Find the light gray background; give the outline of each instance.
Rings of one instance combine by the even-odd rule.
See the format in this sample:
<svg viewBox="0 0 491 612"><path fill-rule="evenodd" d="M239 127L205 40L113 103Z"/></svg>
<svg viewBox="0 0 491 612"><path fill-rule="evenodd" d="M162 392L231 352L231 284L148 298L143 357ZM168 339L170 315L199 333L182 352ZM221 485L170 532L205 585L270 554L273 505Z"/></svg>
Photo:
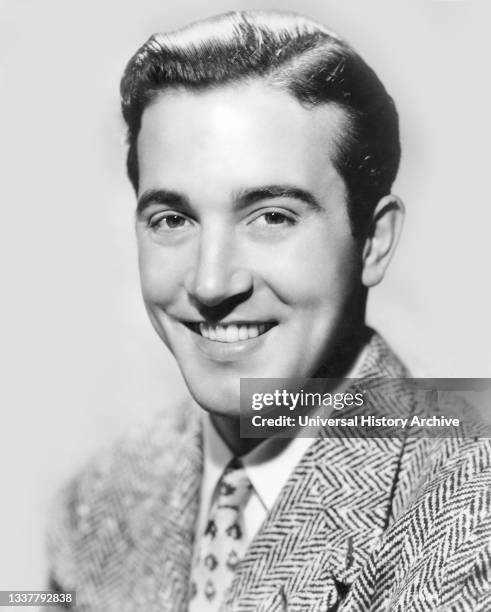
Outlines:
<svg viewBox="0 0 491 612"><path fill-rule="evenodd" d="M50 502L56 489L96 451L125 430L186 393L175 365L150 327L140 300L132 223L134 198L124 174L124 139L118 99L119 78L130 55L153 31L176 28L192 20L227 10L246 8L279 8L296 10L326 23L346 37L373 66L395 99L401 115L403 156L400 174L394 189L406 202L408 214L403 238L384 284L373 292L368 316L418 375L462 377L491 376L491 351L489 269L491 263L489 181L490 113L489 56L490 2L413 0L329 0L235 1L5 0L0 3L1 247L1 411L0 474L2 489L0 524L0 589L43 588L46 571L42 541Z"/></svg>

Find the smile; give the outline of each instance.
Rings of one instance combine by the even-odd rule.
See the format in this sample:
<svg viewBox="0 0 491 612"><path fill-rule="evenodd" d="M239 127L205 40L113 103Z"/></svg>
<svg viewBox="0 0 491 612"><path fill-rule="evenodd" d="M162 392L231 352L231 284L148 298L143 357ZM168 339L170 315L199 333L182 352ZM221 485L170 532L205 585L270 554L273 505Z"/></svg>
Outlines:
<svg viewBox="0 0 491 612"><path fill-rule="evenodd" d="M185 323L189 329L207 339L212 341L226 343L232 343L252 339L262 335L268 331L278 323L273 322L261 323L234 323L228 324L194 323Z"/></svg>

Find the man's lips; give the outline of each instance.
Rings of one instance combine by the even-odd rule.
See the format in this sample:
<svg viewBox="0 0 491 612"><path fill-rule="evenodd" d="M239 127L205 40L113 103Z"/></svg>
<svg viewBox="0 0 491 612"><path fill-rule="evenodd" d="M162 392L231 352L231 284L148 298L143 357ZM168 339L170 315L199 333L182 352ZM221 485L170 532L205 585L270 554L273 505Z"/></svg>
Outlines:
<svg viewBox="0 0 491 612"><path fill-rule="evenodd" d="M262 335L278 324L276 321L252 322L241 321L226 323L217 323L202 321L182 321L183 324L195 333L211 341L226 343L232 343L252 339Z"/></svg>

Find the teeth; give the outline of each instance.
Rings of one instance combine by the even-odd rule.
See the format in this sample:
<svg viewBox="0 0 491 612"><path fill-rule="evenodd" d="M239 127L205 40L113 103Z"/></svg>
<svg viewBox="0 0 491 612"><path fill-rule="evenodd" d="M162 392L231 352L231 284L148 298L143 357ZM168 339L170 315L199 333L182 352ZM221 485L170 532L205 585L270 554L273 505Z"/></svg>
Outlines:
<svg viewBox="0 0 491 612"><path fill-rule="evenodd" d="M251 337L253 338L258 336L259 334L259 327L257 326L252 326L248 327L248 334L251 339Z"/></svg>
<svg viewBox="0 0 491 612"><path fill-rule="evenodd" d="M238 326L233 324L230 325L226 327L226 341L229 342L235 342L239 340L239 333Z"/></svg>
<svg viewBox="0 0 491 612"><path fill-rule="evenodd" d="M230 343L254 338L266 332L273 325L269 324L264 324L238 325L234 324L224 325L211 325L204 323L200 323L198 328L200 333L203 337L214 341Z"/></svg>
<svg viewBox="0 0 491 612"><path fill-rule="evenodd" d="M215 329L215 340L218 341L222 342L226 342L227 334L226 328L222 326L218 325Z"/></svg>

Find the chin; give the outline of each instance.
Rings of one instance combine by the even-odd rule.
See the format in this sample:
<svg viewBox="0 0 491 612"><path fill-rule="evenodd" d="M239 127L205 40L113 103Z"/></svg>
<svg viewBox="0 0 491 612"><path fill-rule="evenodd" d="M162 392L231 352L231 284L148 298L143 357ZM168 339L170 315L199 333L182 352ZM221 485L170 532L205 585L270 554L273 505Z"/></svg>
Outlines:
<svg viewBox="0 0 491 612"><path fill-rule="evenodd" d="M203 379L198 381L188 378L184 375L185 380L190 393L194 399L202 409L212 414L216 414L238 418L240 417L240 380L236 377L232 380L228 380L224 377L217 381L214 378L208 379L205 383Z"/></svg>

